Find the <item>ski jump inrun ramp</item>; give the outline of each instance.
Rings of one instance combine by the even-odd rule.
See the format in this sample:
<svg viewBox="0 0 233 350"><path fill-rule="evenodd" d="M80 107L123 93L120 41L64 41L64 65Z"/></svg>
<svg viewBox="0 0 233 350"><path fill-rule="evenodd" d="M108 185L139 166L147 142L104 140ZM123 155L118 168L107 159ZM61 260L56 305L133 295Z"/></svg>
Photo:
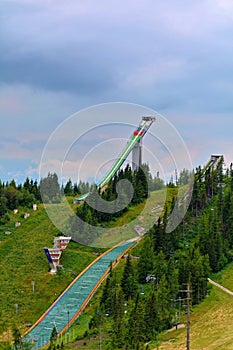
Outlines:
<svg viewBox="0 0 233 350"><path fill-rule="evenodd" d="M156 118L151 116L143 116L141 121L138 127L133 133L128 142L115 162L112 167L106 175L102 180L97 186L98 189L102 189L114 176L115 175L134 148L142 139L152 124L154 121L155 123ZM90 193L86 193L79 197L75 199L75 200L79 202L83 201L88 197Z"/></svg>
<svg viewBox="0 0 233 350"><path fill-rule="evenodd" d="M70 325L77 319L102 282L109 272L110 264L114 267L126 252L135 244L134 239L126 242L121 243L110 249L99 257L86 268L70 285L52 305L29 330L25 336L24 340L32 343L34 349L38 349L47 345L50 341L51 333L55 325L57 332L59 336L68 330Z"/></svg>

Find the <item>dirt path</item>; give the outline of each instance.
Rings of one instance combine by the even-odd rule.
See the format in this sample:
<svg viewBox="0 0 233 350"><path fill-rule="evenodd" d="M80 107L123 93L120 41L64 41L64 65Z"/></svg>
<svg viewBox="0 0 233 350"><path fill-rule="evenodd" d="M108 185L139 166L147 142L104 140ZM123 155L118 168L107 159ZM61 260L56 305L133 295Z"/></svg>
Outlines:
<svg viewBox="0 0 233 350"><path fill-rule="evenodd" d="M208 282L212 284L221 289L230 295L232 295L233 297L233 292L219 284L215 282L209 278L208 277Z"/></svg>

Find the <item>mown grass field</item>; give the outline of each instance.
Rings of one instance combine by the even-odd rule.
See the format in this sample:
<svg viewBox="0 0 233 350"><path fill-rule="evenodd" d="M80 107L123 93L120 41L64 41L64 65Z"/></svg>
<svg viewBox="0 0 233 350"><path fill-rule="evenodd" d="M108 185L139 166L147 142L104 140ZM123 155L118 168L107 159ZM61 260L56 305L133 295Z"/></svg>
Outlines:
<svg viewBox="0 0 233 350"><path fill-rule="evenodd" d="M209 296L198 306L194 308L191 317L191 350L233 350L233 297L229 295L215 286L211 286L211 290ZM176 330L164 334L160 339L160 343L159 350L181 350L186 349L186 328L182 329ZM221 273L211 276L213 280L221 284L225 287L233 291L233 264L229 264ZM157 349L156 345L151 348Z"/></svg>

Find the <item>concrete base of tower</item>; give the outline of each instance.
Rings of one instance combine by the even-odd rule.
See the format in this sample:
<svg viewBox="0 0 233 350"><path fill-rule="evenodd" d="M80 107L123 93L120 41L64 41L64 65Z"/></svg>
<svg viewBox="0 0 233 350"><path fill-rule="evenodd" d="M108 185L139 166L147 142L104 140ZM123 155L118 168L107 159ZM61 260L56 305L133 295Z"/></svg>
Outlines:
<svg viewBox="0 0 233 350"><path fill-rule="evenodd" d="M142 144L141 139L134 147L132 151L132 170L134 171L140 167L142 163Z"/></svg>

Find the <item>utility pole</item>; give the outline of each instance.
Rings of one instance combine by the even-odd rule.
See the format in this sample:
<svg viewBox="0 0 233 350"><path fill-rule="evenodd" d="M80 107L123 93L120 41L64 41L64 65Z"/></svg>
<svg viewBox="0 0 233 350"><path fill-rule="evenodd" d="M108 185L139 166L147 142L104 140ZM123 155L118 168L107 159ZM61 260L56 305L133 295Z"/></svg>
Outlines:
<svg viewBox="0 0 233 350"><path fill-rule="evenodd" d="M188 283L187 286L187 332L186 345L186 349L189 350L190 350L190 299L191 301L190 292L191 294L190 287L190 283Z"/></svg>
<svg viewBox="0 0 233 350"><path fill-rule="evenodd" d="M188 293L187 294L187 299L186 297L187 303L187 327L186 344L186 350L190 350L190 330L191 326L190 319L190 311L191 297L191 293L192 291L190 289L190 282L188 282L187 285L187 289L185 290L180 290L180 292Z"/></svg>
<svg viewBox="0 0 233 350"><path fill-rule="evenodd" d="M99 346L100 350L102 350L102 329L101 331L102 324L101 315L100 317L100 321L99 336Z"/></svg>
<svg viewBox="0 0 233 350"><path fill-rule="evenodd" d="M67 340L69 344L69 338L70 340L69 333L69 321L70 323L69 314L69 310L67 310L68 321L67 332Z"/></svg>

